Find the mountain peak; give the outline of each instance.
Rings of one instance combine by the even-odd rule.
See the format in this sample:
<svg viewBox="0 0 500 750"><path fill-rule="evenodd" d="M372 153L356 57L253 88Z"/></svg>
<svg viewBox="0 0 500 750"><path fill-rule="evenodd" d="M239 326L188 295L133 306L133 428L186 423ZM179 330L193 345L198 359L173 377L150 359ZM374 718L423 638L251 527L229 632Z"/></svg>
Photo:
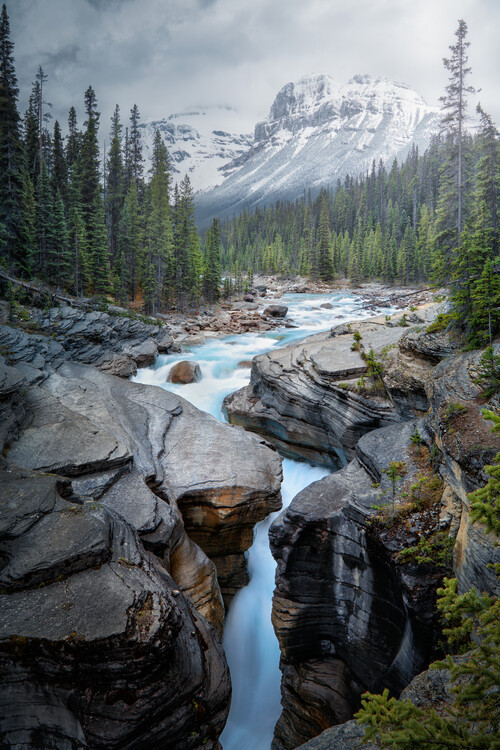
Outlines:
<svg viewBox="0 0 500 750"><path fill-rule="evenodd" d="M198 197L198 216L202 221L217 214L222 216L247 208L281 199L296 199L307 189L318 190L321 186L332 185L347 174L355 176L367 171L374 160L391 164L394 158L403 159L414 142L420 149L427 146L431 136L438 129L439 110L427 106L423 98L407 84L365 74L355 75L348 83L340 85L328 74L309 74L282 87L274 99L267 118L256 125L253 145L248 151L220 169L226 178L219 187Z"/></svg>

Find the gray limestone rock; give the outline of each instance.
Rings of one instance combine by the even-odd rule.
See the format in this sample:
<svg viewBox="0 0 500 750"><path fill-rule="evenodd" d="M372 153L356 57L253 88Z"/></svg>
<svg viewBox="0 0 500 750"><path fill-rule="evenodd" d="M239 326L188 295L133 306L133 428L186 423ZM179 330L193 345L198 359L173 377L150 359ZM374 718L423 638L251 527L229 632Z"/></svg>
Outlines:
<svg viewBox="0 0 500 750"><path fill-rule="evenodd" d="M147 745L195 750L202 745L214 750L228 710L229 677L220 642L212 628L190 606L159 561L144 550L131 526L118 514L92 501L79 506L65 501L57 492L58 480L55 476L36 476L19 470L0 473L0 488L8 499L4 533L0 539L1 554L4 561L0 598L0 657L3 679L0 707L0 734L9 747L99 748L136 750ZM33 498L28 524L23 499ZM193 695L204 713L193 712Z"/></svg>
<svg viewBox="0 0 500 750"><path fill-rule="evenodd" d="M225 398L223 407L230 422L262 434L292 458L303 457L338 467L353 455L353 449L361 434L401 420L400 414L385 393L367 389L357 393L356 380L367 373L367 366L359 351L352 351L353 330L347 332L337 331L333 340L330 333L317 334L302 341L254 358L250 385ZM388 329L380 323L370 322L356 325L362 334L366 352L371 348L377 352L397 342L402 334L402 329ZM345 380L354 379L350 387L344 388Z"/></svg>
<svg viewBox="0 0 500 750"><path fill-rule="evenodd" d="M397 551L407 544L403 539L396 544L392 536L370 523L380 502L380 491L388 488L383 471L392 460L402 461L408 469L407 479L410 484L419 469L411 466L410 437L416 426L423 432L423 424L413 422L376 430L362 437L356 448L357 458L342 470L314 483L300 492L272 525L270 531L271 549L277 562L276 585L273 602L273 623L281 649L283 712L275 729L274 750L290 750L321 731L328 724L348 719L362 692L389 687L397 693L430 661L438 631L434 605L435 591L442 574L433 570L409 566L398 562ZM305 705L311 706L308 721L304 716Z"/></svg>

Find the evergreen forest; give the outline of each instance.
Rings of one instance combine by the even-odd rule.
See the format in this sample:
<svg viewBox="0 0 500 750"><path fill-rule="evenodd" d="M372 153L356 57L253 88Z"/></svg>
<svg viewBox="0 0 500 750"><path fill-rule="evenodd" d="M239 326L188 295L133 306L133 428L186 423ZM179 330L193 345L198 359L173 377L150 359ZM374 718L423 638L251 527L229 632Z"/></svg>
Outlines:
<svg viewBox="0 0 500 750"><path fill-rule="evenodd" d="M347 280L354 285L369 280L408 285L451 285L454 323L465 330L472 345L487 345L500 324L499 226L498 211L500 186L499 135L491 117L479 107L473 135L467 130L467 95L475 91L468 82L466 22L460 21L450 59L444 61L450 80L442 100L442 130L422 155L414 147L403 163L374 164L367 175L345 177L344 181L298 199L244 213L220 224L216 218L201 240L195 222L194 196L188 175L174 185L167 147L156 131L150 170L145 174L138 107L134 105L125 124L117 105L112 115L106 152L101 162L99 132L102 125L95 92L90 85L84 95L85 121L79 126L74 105L70 107L65 137L58 121L51 124L50 107L45 98L49 83L41 66L37 71L27 110L22 118L18 111L18 89L6 5L0 19L0 244L3 268L12 276L43 280L74 296L112 296L118 304L132 304L151 314L216 302L220 295L243 290L256 272L307 276L325 281Z"/></svg>

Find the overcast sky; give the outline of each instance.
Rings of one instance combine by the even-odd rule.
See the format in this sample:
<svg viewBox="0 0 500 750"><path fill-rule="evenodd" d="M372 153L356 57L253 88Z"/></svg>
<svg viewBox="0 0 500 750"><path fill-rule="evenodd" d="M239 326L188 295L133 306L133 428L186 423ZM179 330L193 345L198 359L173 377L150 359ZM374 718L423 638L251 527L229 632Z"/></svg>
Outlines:
<svg viewBox="0 0 500 750"><path fill-rule="evenodd" d="M453 41L459 17L469 24L471 83L482 91L476 98L500 125L500 44L500 0L7 0L20 90L20 112L24 113L37 68L40 63L48 76L47 99L54 103L53 112L65 129L69 107L75 105L81 122L83 118L83 93L90 83L96 89L103 133L109 130L109 118L117 102L125 120L132 105L137 102L143 119L158 118L189 108L215 105L232 106L242 113L242 129L251 132L255 123L266 116L276 93L284 84L310 73L327 73L342 84L359 72L406 82L422 94L429 104L436 105L448 78L441 62Z"/></svg>

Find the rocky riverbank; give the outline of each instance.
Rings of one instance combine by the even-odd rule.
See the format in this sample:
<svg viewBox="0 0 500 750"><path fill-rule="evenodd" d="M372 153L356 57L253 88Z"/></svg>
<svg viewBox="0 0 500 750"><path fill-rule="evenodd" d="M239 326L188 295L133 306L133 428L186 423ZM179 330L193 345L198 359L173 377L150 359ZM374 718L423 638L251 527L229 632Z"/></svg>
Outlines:
<svg viewBox="0 0 500 750"><path fill-rule="evenodd" d="M0 722L7 747L104 748L216 748L229 709L230 681L220 639L224 614L222 595L228 601L245 580L244 552L251 543L254 523L280 507L280 459L263 441L223 424L162 389L130 383L104 371L113 357L144 357L143 334L155 349L170 346L161 326L105 318L105 314L61 309L50 318L57 335L28 334L19 329L0 326L1 495L6 499L1 511L0 653L3 681ZM82 363L95 357L101 369Z"/></svg>
<svg viewBox="0 0 500 750"><path fill-rule="evenodd" d="M229 419L265 436L286 453L346 467L302 491L270 528L271 547L278 564L272 616L282 655L282 714L276 728L272 750L291 750L331 725L344 723L357 707L361 692L389 687L396 695L435 657L440 631L435 611L436 589L445 573L457 575L460 592L473 587L497 594L498 580L488 564L500 560L493 538L469 520L467 494L487 480L483 467L500 447L480 412L488 402L475 382L480 369L480 352L459 354L459 344L439 324L426 330L442 308L435 305L382 318L338 327L285 348L254 358L250 385L225 399ZM339 747L352 747L345 739L353 733L352 723L325 734L325 742L334 735ZM391 464L397 468L393 486L388 475ZM498 408L498 395L488 405ZM352 735L359 743L359 730Z"/></svg>
<svg viewBox="0 0 500 750"><path fill-rule="evenodd" d="M415 409L425 411L428 407L424 383L433 364L421 358L412 357L403 363L403 353L395 360L394 355L410 324L428 325L441 310L441 305L430 304L415 312L395 314L388 320L382 317L335 327L329 332L308 337L301 342L254 358L249 386L225 398L224 407L229 421L266 436L286 455L330 464L337 468L353 457L356 444L360 437L367 432L415 416ZM387 361L387 385L369 374L376 367L384 366Z"/></svg>

